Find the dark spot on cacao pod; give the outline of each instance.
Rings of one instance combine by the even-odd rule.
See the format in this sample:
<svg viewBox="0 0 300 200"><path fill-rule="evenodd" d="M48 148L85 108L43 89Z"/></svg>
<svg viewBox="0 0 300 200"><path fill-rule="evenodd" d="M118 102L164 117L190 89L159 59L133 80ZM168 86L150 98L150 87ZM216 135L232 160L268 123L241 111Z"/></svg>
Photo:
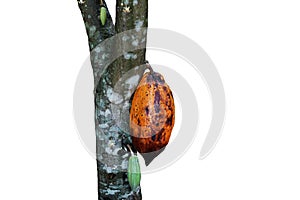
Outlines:
<svg viewBox="0 0 300 200"><path fill-rule="evenodd" d="M168 118L167 119L166 124L168 125L172 125L173 114Z"/></svg>
<svg viewBox="0 0 300 200"><path fill-rule="evenodd" d="M151 139L153 140L151 141L155 141L156 137L156 135L152 135Z"/></svg>
<svg viewBox="0 0 300 200"><path fill-rule="evenodd" d="M147 117L149 114L149 109L148 105L145 109Z"/></svg>
<svg viewBox="0 0 300 200"><path fill-rule="evenodd" d="M162 140L161 139L161 137L163 133L165 130L163 127L159 132L158 135L158 141Z"/></svg>

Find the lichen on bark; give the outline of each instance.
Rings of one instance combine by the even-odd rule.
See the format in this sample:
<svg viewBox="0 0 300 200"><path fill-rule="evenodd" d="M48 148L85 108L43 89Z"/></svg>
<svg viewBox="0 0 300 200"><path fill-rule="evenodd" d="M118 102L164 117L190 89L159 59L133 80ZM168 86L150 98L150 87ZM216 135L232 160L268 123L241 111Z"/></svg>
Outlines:
<svg viewBox="0 0 300 200"><path fill-rule="evenodd" d="M95 94L95 120L98 178L98 200L138 200L142 199L140 186L134 191L131 189L127 179L127 173L128 161L130 154L124 145L128 144L131 145L131 140L129 134L129 118L130 98L143 74L145 69L144 62L145 64L146 42L147 30L145 29L148 25L148 0L117 0L116 7L116 24L114 25L105 1L102 1L103 6L107 8L107 18L106 23L102 25L99 18L100 14L100 0L87 0L83 2L78 2L84 21L89 41L90 57L94 75L95 85L94 96ZM98 45L117 34L130 30L120 37L116 37L105 45ZM118 54L122 55L110 63L113 57ZM136 49L129 52L125 49Z"/></svg>

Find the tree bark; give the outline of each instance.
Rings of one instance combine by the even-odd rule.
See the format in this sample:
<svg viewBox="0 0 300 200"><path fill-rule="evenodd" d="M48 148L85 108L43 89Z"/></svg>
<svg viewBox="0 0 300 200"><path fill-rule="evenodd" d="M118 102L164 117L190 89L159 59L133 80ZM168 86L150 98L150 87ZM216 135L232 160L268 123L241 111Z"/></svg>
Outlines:
<svg viewBox="0 0 300 200"><path fill-rule="evenodd" d="M145 69L146 37L147 32L144 28L148 27L148 0L117 0L116 9L116 25L114 25L105 2L98 0L87 0L84 2L78 2L84 21L89 41L90 55L91 62L93 69L95 84L95 120L98 178L98 200L138 200L142 199L141 190L140 186L133 192L127 180L127 170L130 153L126 147L127 144L131 146L131 139L129 133L129 120L130 98L143 74ZM114 35L132 29L134 29L124 37L115 40L100 48L99 44ZM106 25L102 25L99 18L100 12L100 1L108 10ZM122 51L122 56L117 59L106 68L105 68L115 51ZM143 48L127 53L126 49L138 46Z"/></svg>

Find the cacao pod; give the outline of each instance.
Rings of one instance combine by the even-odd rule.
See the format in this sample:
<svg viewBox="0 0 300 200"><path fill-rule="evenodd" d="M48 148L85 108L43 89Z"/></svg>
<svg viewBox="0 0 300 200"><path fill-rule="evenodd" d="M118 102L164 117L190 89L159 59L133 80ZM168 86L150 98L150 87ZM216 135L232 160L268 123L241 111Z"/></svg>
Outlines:
<svg viewBox="0 0 300 200"><path fill-rule="evenodd" d="M133 145L138 152L144 157L146 165L149 165L152 160L162 152L169 141L175 121L175 107L174 100L171 89L169 87L166 83L162 75L151 70L151 71L144 74L135 92L132 97L130 112L130 128Z"/></svg>

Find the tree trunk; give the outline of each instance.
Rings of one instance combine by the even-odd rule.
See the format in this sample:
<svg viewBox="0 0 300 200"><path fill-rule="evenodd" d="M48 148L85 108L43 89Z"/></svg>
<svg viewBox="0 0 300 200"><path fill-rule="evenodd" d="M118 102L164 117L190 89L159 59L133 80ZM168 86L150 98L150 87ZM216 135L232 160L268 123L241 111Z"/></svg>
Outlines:
<svg viewBox="0 0 300 200"><path fill-rule="evenodd" d="M143 74L144 70L146 47L146 31L141 31L141 27L148 27L148 0L117 0L116 9L116 25L114 25L105 2L100 0L87 0L84 2L78 2L84 21L89 41L90 57L94 75L95 83L95 124L96 136L97 158L98 180L98 200L122 200L126 199L133 200L138 200L142 199L140 186L133 192L127 179L127 170L130 153L126 147L127 144L131 146L131 139L129 133L129 118L130 98ZM132 29L130 35L126 35L125 39L117 39L104 47L99 48L99 44L105 40L117 34ZM105 25L102 25L99 18L101 5L107 8L107 19ZM123 56L117 59L106 68L105 67L108 62L115 51L122 51ZM127 47L131 45L135 46L138 44L143 48L130 52L126 52Z"/></svg>

